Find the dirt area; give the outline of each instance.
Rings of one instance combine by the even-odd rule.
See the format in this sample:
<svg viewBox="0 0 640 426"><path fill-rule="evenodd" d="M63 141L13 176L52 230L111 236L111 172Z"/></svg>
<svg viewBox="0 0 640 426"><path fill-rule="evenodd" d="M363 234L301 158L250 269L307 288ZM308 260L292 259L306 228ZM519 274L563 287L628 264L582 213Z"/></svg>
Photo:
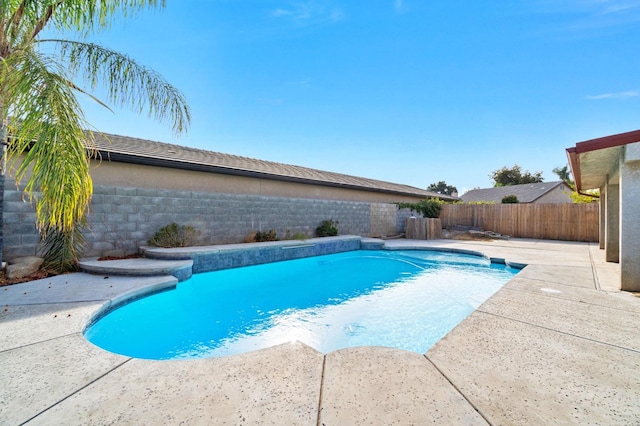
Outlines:
<svg viewBox="0 0 640 426"><path fill-rule="evenodd" d="M464 240L485 241L493 241L496 239L495 238L485 235L479 234L462 233L458 234L454 234L447 238L458 240Z"/></svg>
<svg viewBox="0 0 640 426"><path fill-rule="evenodd" d="M52 271L43 270L39 270L32 274L24 277L11 279L11 280L7 279L4 273L0 273L0 286L6 286L26 282L46 278L52 276L59 275Z"/></svg>
<svg viewBox="0 0 640 426"><path fill-rule="evenodd" d="M97 259L98 261L117 260L139 258L143 257L142 255L135 253L137 254L132 254L124 256L104 256Z"/></svg>
<svg viewBox="0 0 640 426"><path fill-rule="evenodd" d="M442 229L442 238L449 239L473 241L483 241L508 240L509 236L490 231L483 230L482 228L464 227L455 227L451 229Z"/></svg>

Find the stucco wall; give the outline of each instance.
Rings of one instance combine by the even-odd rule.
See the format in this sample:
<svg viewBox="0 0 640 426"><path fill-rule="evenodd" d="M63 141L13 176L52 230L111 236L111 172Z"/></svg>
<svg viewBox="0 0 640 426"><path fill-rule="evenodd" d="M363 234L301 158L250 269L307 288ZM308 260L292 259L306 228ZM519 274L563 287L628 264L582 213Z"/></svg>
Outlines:
<svg viewBox="0 0 640 426"><path fill-rule="evenodd" d="M571 198L571 191L563 185L560 185L547 193L535 201L535 203L554 203L552 204L561 203L573 203L573 200Z"/></svg>
<svg viewBox="0 0 640 426"><path fill-rule="evenodd" d="M91 173L94 184L128 187L218 193L270 196L294 198L302 198L386 203L405 202L416 202L422 200L424 196L412 196L325 186L248 177L169 168L135 164L103 161L102 162L92 161Z"/></svg>
<svg viewBox="0 0 640 426"><path fill-rule="evenodd" d="M625 150L620 162L620 207L619 240L620 251L619 256L621 271L621 290L640 292L640 226L638 219L640 215L640 142L625 145Z"/></svg>

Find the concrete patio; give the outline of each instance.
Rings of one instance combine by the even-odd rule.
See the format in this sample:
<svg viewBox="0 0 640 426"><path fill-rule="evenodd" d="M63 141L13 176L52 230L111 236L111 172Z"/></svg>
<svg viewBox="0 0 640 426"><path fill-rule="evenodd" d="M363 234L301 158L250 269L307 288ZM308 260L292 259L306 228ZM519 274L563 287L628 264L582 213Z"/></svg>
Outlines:
<svg viewBox="0 0 640 426"><path fill-rule="evenodd" d="M604 262L604 254L596 244L513 239L489 242L441 240L431 241L389 240L387 246L417 246L465 249L529 265L519 274L424 355L386 348L364 347L341 350L325 355L297 342L237 356L189 361L150 361L115 355L86 342L81 331L93 313L106 303L116 303L121 295L152 285L159 287L175 285L174 277L109 277L79 273L0 288L0 424L260 424L289 425L424 424L640 424L640 297L618 291L619 265Z"/></svg>

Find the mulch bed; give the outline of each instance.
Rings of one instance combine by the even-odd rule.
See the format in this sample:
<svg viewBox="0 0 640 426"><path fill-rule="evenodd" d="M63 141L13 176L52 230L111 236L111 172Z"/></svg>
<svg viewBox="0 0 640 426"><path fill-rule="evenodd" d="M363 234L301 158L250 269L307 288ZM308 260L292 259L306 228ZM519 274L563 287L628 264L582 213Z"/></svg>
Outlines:
<svg viewBox="0 0 640 426"><path fill-rule="evenodd" d="M142 258L143 256L139 254L135 253L137 254L132 254L124 256L104 256L97 259L99 261L118 260L129 259L138 258Z"/></svg>
<svg viewBox="0 0 640 426"><path fill-rule="evenodd" d="M37 280L49 277L59 275L52 271L43 270L39 270L32 274L24 277L17 278L11 279L7 279L4 273L0 274L0 286L6 286L26 282Z"/></svg>
<svg viewBox="0 0 640 426"><path fill-rule="evenodd" d="M49 277L59 275L59 274L53 271L47 270L39 270L34 273L24 277L9 279L6 278L5 274L0 272L0 287L5 286L27 282L37 280ZM98 258L99 261L130 259L143 257L139 254L132 254L125 256L120 257L112 256L107 256Z"/></svg>

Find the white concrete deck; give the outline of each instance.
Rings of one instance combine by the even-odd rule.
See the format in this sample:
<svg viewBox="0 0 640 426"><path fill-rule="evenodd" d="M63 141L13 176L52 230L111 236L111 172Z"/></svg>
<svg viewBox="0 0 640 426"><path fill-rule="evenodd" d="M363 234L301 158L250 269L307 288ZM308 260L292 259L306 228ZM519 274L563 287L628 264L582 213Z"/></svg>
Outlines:
<svg viewBox="0 0 640 426"><path fill-rule="evenodd" d="M458 248L479 251L492 256L530 265L424 355L386 348L364 347L341 350L325 355L296 342L242 355L192 361L148 361L111 354L87 342L81 333L86 322L101 305L115 301L125 292L151 285L161 287L175 284L174 277L137 278L92 276L80 273L0 288L0 424L255 424L296 425L430 424L640 424L640 298L616 291L619 281L619 268L603 261L603 252L594 244L513 239L492 242L392 240L387 244Z"/></svg>

